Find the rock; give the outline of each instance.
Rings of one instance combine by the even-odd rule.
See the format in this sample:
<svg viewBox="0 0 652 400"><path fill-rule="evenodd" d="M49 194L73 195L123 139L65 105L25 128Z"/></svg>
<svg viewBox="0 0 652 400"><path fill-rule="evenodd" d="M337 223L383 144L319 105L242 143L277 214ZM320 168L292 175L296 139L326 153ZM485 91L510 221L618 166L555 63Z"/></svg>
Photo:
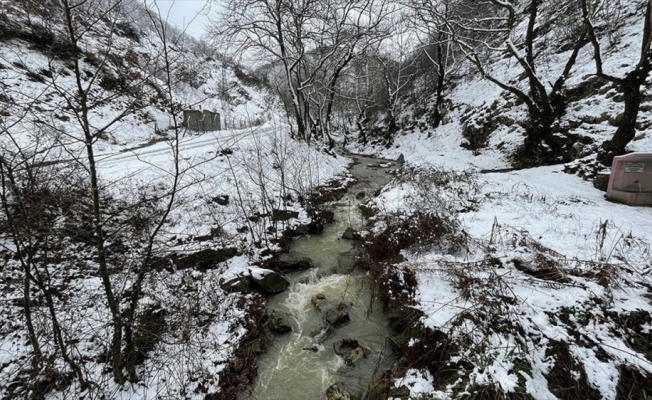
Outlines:
<svg viewBox="0 0 652 400"><path fill-rule="evenodd" d="M360 200L364 198L366 195L367 194L363 191L364 192L360 192L356 195L356 199Z"/></svg>
<svg viewBox="0 0 652 400"><path fill-rule="evenodd" d="M310 234L312 226L312 224L302 224L298 226L297 226L294 231L294 235L298 236Z"/></svg>
<svg viewBox="0 0 652 400"><path fill-rule="evenodd" d="M359 234L354 230L350 227L348 227L344 232L342 236L343 239L354 240L355 240L359 239Z"/></svg>
<svg viewBox="0 0 652 400"><path fill-rule="evenodd" d="M325 294L318 294L311 297L311 302L313 305L317 310L321 310L322 305L327 302Z"/></svg>
<svg viewBox="0 0 652 400"><path fill-rule="evenodd" d="M404 164L405 162L405 158L403 154L401 153L397 159L396 158L396 162L400 164Z"/></svg>
<svg viewBox="0 0 652 400"><path fill-rule="evenodd" d="M230 199L228 195L220 195L213 198L211 200L219 205L225 206L229 204L229 199Z"/></svg>
<svg viewBox="0 0 652 400"><path fill-rule="evenodd" d="M284 334L292 331L292 327L289 322L289 315L281 311L272 310L267 313L268 320L266 324L268 329L272 332L276 334Z"/></svg>
<svg viewBox="0 0 652 400"><path fill-rule="evenodd" d="M207 249L176 259L174 262L177 269L181 270L193 267L201 271L204 271L216 268L218 263L223 262L238 255L238 250L235 248L226 248L224 249Z"/></svg>
<svg viewBox="0 0 652 400"><path fill-rule="evenodd" d="M333 327L338 327L350 321L349 306L343 303L340 303L334 306L321 304L322 317L325 323Z"/></svg>
<svg viewBox="0 0 652 400"><path fill-rule="evenodd" d="M606 192L608 187L610 177L610 173L598 173L595 177L593 181L593 183L594 187L602 191Z"/></svg>
<svg viewBox="0 0 652 400"><path fill-rule="evenodd" d="M289 283L284 277L279 274L272 271L268 271L264 276L256 276L252 275L251 280L257 284L263 291L269 294L274 294L282 292L288 288Z"/></svg>
<svg viewBox="0 0 652 400"><path fill-rule="evenodd" d="M244 293L249 290L250 282L249 277L245 276L239 276L230 280L225 282L220 285L223 290L228 293Z"/></svg>
<svg viewBox="0 0 652 400"><path fill-rule="evenodd" d="M359 343L356 339L346 338L348 339L342 339L334 343L333 346L335 352L338 356L342 356L347 366L355 366L365 355L365 350Z"/></svg>
<svg viewBox="0 0 652 400"><path fill-rule="evenodd" d="M265 352L266 351L269 344L269 340L265 337L261 337L256 339L255 339L251 342L250 342L248 346L250 351L256 354L261 354Z"/></svg>
<svg viewBox="0 0 652 400"><path fill-rule="evenodd" d="M403 385L399 387L391 390L390 393L390 397L395 398L397 398L403 400L409 400L410 396L410 391L408 387L404 385Z"/></svg>
<svg viewBox="0 0 652 400"><path fill-rule="evenodd" d="M279 260L273 262L273 265L277 270L285 272L288 271L295 271L309 269L315 267L311 259L307 257L295 256L291 256L285 255Z"/></svg>
<svg viewBox="0 0 652 400"><path fill-rule="evenodd" d="M346 365L350 366L354 366L365 356L365 352L363 348L361 347L357 347L359 348L354 349L348 353L344 359Z"/></svg>
<svg viewBox="0 0 652 400"><path fill-rule="evenodd" d="M286 221L294 218L298 218L299 214L299 212L287 210L283 210L273 209L272 212L272 220L275 221Z"/></svg>
<svg viewBox="0 0 652 400"><path fill-rule="evenodd" d="M327 390L326 395L326 399L329 400L351 400L351 395L337 384L335 384L330 386Z"/></svg>

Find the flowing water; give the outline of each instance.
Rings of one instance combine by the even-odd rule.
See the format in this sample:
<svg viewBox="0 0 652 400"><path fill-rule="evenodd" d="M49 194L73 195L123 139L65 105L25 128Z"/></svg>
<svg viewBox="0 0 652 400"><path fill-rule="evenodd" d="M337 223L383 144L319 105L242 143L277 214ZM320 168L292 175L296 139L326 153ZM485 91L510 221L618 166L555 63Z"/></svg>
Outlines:
<svg viewBox="0 0 652 400"><path fill-rule="evenodd" d="M241 395L240 399L281 400L325 399L327 389L335 383L352 393L364 393L375 378L390 366L393 358L387 339L392 333L382 309L382 304L374 296L370 278L363 273L352 271L344 260L349 259L357 247L353 242L340 238L347 228L359 229L363 222L358 206L391 180L390 171L396 168L395 162L359 156L349 156L357 162L351 169L351 174L360 182L348 190L346 195L333 206L335 221L320 234L301 237L292 243L290 254L311 257L316 268L287 275L290 285L288 291L268 298L268 309L283 311L291 316L290 320L293 332L275 337L267 352L258 358L258 376L249 391ZM324 329L320 315L311 302L311 297L322 293L330 302L350 304L350 322L329 331ZM333 343L344 338L354 338L370 352L354 367L346 366L342 358L334 353ZM356 199L361 191L367 195L361 200Z"/></svg>

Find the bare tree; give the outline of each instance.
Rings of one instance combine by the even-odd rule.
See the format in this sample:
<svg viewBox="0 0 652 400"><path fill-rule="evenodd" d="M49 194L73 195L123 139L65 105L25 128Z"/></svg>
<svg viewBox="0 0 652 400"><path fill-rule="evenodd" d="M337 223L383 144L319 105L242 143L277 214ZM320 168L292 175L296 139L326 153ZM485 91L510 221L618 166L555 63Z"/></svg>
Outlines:
<svg viewBox="0 0 652 400"><path fill-rule="evenodd" d="M624 154L628 143L634 138L636 131L636 123L642 99L641 89L652 70L652 53L651 49L652 37L652 0L640 1L640 9L645 8L643 26L643 31L641 43L640 58L636 65L621 78L605 72L603 68L603 57L600 44L593 21L600 8L604 6L604 2L596 2L590 3L585 0L581 0L583 20L593 47L593 51L596 68L596 75L600 78L616 85L622 90L625 104L623 114L616 131L611 139L603 143L601 152L598 156L599 161L606 165L610 165L614 156Z"/></svg>
<svg viewBox="0 0 652 400"><path fill-rule="evenodd" d="M537 47L541 12L543 2L539 0L532 0L525 2L512 2L500 0L486 0L474 2L460 0L454 6L454 11L449 11L449 17L439 15L448 32L468 60L470 60L485 78L516 97L526 105L529 116L526 128L526 138L517 155L522 165L535 165L555 163L564 160L563 154L576 139L565 135L555 127L556 119L565 112L565 102L561 93L564 83L576 61L578 53L587 42L585 32L581 34L571 51L564 69L554 84L547 85L537 72L537 59L540 51ZM497 53L506 55L516 60L527 80L526 89L499 79L489 68L488 57ZM525 34L519 34L517 16L522 12L527 15ZM563 12L578 12L571 7L567 7Z"/></svg>
<svg viewBox="0 0 652 400"><path fill-rule="evenodd" d="M391 10L386 0L341 0L326 2L311 0L294 1L284 0L229 0L226 5L221 23L225 28L215 30L220 37L230 37L242 52L253 52L272 65L282 65L284 85L289 98L286 104L290 107L300 138L309 141L314 134L320 135L324 127L328 129L337 83L343 70L366 43L382 35L383 21ZM320 100L313 98L316 93L325 93ZM317 103L317 113L311 108ZM320 77L322 91L318 90Z"/></svg>

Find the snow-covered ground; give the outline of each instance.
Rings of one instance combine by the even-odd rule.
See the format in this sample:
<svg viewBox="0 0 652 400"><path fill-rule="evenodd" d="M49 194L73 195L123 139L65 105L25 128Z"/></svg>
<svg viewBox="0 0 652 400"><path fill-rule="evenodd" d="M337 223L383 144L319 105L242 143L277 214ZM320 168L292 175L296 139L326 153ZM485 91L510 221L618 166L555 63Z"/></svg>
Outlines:
<svg viewBox="0 0 652 400"><path fill-rule="evenodd" d="M574 380L594 389L587 398L615 399L623 364L637 373L652 374L652 365L646 339L652 326L650 296L652 261L652 208L632 207L607 201L603 192L578 176L566 174L562 165L503 172L479 172L506 168L510 165L498 150L486 149L475 154L461 147L460 124L450 123L432 132L432 137L414 133L397 137L392 148L379 151L382 156L392 159L404 154L408 172L387 187L374 202L383 215L408 215L415 212L434 212L449 216L459 223L458 233L465 244L453 252L449 246L417 246L402 252L407 261L395 266L396 270L406 267L418 278L412 306L422 312L421 322L424 326L444 332L451 341L460 345L460 350L449 362L469 361L474 367L471 371L460 370L459 379L446 383L437 382L428 371L410 370L394 383L396 387L407 386L415 399L426 393L433 398L451 398L465 391L489 385L500 389L502 393L527 392L538 400L559 398L553 378L566 353L559 353L558 342L566 343L574 364L567 366Z"/></svg>
<svg viewBox="0 0 652 400"><path fill-rule="evenodd" d="M171 214L157 238L155 252L158 256L191 254L204 249L236 248L240 255L205 270L164 268L146 275L140 309L164 313L166 329L139 369L140 384L121 386L113 384L100 355L107 347L110 316L103 293L101 281L94 271L96 260L82 254L90 250L81 243L71 245L60 264L50 266L55 279L51 284L62 292L56 304L64 334L71 339L71 350L89 380L98 383L92 392L110 398L203 398L204 394L218 392L219 374L229 360L246 331L246 309L254 295L228 294L220 287L221 283L236 276L243 276L259 270L254 264L264 258L260 251L279 248L275 241L286 228L311 221L300 198L306 198L316 187L336 178L344 179L349 159L324 154L307 145L289 138L287 126L270 123L246 130L213 132L181 138L179 144L179 188ZM174 141L164 141L154 145L126 152L101 153L98 157L99 176L105 192L114 200L134 205L143 193L168 193L174 169ZM8 260L3 272L2 290L12 294L1 304L3 333L0 340L1 376L3 395L11 395L10 383L26 379L22 361L29 352L20 304L12 302L13 298L20 299L20 267L16 260ZM117 294L124 297L133 277L130 270L138 260L139 250L124 252L124 272L112 275ZM49 338L48 319L43 308L34 307L36 329L44 331L44 344ZM52 398L67 398L81 396L77 383L49 393ZM272 209L299 211L299 218L278 222L271 220ZM11 251L12 245L3 240L5 248Z"/></svg>

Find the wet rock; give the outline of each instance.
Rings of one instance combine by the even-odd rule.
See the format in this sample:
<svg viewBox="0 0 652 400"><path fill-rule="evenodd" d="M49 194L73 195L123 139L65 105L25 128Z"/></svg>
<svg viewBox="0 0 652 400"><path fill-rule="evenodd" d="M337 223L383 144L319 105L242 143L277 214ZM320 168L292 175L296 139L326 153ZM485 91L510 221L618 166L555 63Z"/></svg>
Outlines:
<svg viewBox="0 0 652 400"><path fill-rule="evenodd" d="M312 224L302 224L298 226L297 226L294 231L294 235L298 236L310 234L312 229Z"/></svg>
<svg viewBox="0 0 652 400"><path fill-rule="evenodd" d="M267 313L267 321L266 325L270 332L277 334L284 334L292 331L292 327L289 323L290 319L289 315L281 311L272 310Z"/></svg>
<svg viewBox="0 0 652 400"><path fill-rule="evenodd" d="M218 264L238 255L238 250L235 248L227 248L223 249L206 249L174 260L175 266L180 270L191 268L195 268L201 271L210 270L216 268Z"/></svg>
<svg viewBox="0 0 652 400"><path fill-rule="evenodd" d="M322 309L322 317L325 323L333 327L338 327L350 321L349 308L347 304L343 303L339 303L336 305L331 306L330 304L326 305L322 304L321 311Z"/></svg>
<svg viewBox="0 0 652 400"><path fill-rule="evenodd" d="M334 343L333 347L336 354L344 359L346 365L350 366L354 366L366 355L365 350L356 339L346 338L347 339L342 339Z"/></svg>
<svg viewBox="0 0 652 400"><path fill-rule="evenodd" d="M320 293L320 294L313 295L311 298L311 302L313 305L317 310L321 310L322 309L322 305L327 302L326 297L325 295Z"/></svg>
<svg viewBox="0 0 652 400"><path fill-rule="evenodd" d="M248 348L249 346L249 350L255 354L260 354L264 353L269 345L269 341L270 340L265 337L261 337L256 339L249 343Z"/></svg>
<svg viewBox="0 0 652 400"><path fill-rule="evenodd" d="M274 262L273 265L277 270L285 272L290 271L296 271L308 269L315 267L311 259L307 257L296 256L292 256L284 255L281 259Z"/></svg>
<svg viewBox="0 0 652 400"><path fill-rule="evenodd" d="M397 159L396 158L396 162L400 164L404 164L405 162L405 158L403 154L401 153Z"/></svg>
<svg viewBox="0 0 652 400"><path fill-rule="evenodd" d="M273 209L272 212L272 220L277 221L286 221L294 218L298 218L299 214L299 212L288 210L283 210Z"/></svg>
<svg viewBox="0 0 652 400"><path fill-rule="evenodd" d="M364 198L366 195L367 194L363 191L364 192L360 192L356 195L356 199L360 200Z"/></svg>
<svg viewBox="0 0 652 400"><path fill-rule="evenodd" d="M343 239L354 240L360 239L359 238L360 236L359 235L355 230L350 227L348 227L344 232L342 236Z"/></svg>
<svg viewBox="0 0 652 400"><path fill-rule="evenodd" d="M249 277L245 276L240 276L229 280L225 282L220 285L223 290L228 293L245 293L249 290L250 284Z"/></svg>
<svg viewBox="0 0 652 400"><path fill-rule="evenodd" d="M351 400L351 395L344 389L339 385L335 384L330 386L327 390L326 395L326 399L329 400Z"/></svg>
<svg viewBox="0 0 652 400"><path fill-rule="evenodd" d="M288 288L289 283L284 277L279 274L272 271L268 271L262 276L259 274L251 276L251 280L255 283L265 292L269 294L274 294L282 292Z"/></svg>

